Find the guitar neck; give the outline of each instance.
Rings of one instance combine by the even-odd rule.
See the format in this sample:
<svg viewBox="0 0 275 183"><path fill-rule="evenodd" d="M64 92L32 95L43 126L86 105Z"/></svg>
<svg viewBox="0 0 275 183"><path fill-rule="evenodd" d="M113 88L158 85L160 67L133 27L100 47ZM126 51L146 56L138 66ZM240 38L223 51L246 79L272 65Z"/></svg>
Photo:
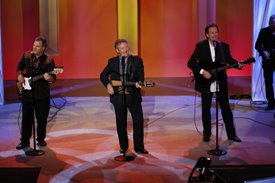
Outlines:
<svg viewBox="0 0 275 183"><path fill-rule="evenodd" d="M238 63L234 63L236 64L232 64L227 66L218 67L220 68L210 70L210 73L215 74L216 72L220 72L224 70L238 66Z"/></svg>
<svg viewBox="0 0 275 183"><path fill-rule="evenodd" d="M219 67L220 68L210 70L211 75L212 74L215 74L216 72L220 72L230 68L237 67L238 67L239 64L243 64L243 65L251 63L254 63L255 62L255 58L253 57L250 58L243 62L238 62L230 65Z"/></svg>
<svg viewBox="0 0 275 183"><path fill-rule="evenodd" d="M36 76L31 79L33 83L34 82L38 80L43 78L44 76L44 74L43 74ZM54 73L55 72L51 71L47 73L50 75Z"/></svg>
<svg viewBox="0 0 275 183"><path fill-rule="evenodd" d="M136 82L131 82L127 81L123 82L118 80L112 80L111 82L112 86L127 86L134 87L136 86ZM143 82L139 82L137 83L141 86L148 87L154 87L155 85L155 83L151 81L145 81Z"/></svg>
<svg viewBox="0 0 275 183"><path fill-rule="evenodd" d="M43 74L41 75L39 75L32 78L31 81L34 82L38 80L43 78Z"/></svg>

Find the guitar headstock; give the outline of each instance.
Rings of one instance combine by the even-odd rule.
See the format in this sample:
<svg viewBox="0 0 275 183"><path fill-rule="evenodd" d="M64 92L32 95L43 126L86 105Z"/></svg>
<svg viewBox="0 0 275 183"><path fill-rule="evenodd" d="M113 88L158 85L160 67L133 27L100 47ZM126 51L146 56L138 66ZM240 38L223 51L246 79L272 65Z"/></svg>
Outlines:
<svg viewBox="0 0 275 183"><path fill-rule="evenodd" d="M151 81L144 81L143 86L148 87L154 87L155 85L155 83Z"/></svg>
<svg viewBox="0 0 275 183"><path fill-rule="evenodd" d="M55 74L63 73L63 67L58 67L54 68L52 72L50 73Z"/></svg>

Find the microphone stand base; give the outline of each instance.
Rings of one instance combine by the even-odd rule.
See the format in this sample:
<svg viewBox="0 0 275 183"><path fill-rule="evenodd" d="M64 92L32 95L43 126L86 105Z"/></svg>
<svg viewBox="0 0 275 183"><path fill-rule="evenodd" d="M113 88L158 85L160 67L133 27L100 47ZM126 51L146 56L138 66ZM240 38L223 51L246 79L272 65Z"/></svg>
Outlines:
<svg viewBox="0 0 275 183"><path fill-rule="evenodd" d="M210 155L217 156L226 155L227 153L227 151L222 149L211 149L213 150L209 150L208 153Z"/></svg>

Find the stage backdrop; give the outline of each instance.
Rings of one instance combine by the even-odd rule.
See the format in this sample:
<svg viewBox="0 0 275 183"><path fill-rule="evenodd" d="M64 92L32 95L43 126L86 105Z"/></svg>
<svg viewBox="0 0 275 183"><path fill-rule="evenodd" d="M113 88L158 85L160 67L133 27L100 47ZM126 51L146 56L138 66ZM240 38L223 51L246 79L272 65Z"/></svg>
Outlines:
<svg viewBox="0 0 275 183"><path fill-rule="evenodd" d="M113 44L118 35L118 22L117 1L113 0L102 0L98 1L84 0L79 1L73 0L55 0L58 4L58 33L59 45L58 54L53 56L57 65L64 66L64 73L59 75L59 78L64 79L98 78L101 71L106 64L108 58L115 55ZM190 71L187 67L187 61L191 55L197 41L198 34L204 35L204 30L197 30L197 2L200 0L139 0L138 7L138 46L139 54L143 57L146 77L189 77ZM4 80L14 80L16 67L18 61L21 57L23 52L31 49L33 40L39 33L39 6L37 0L9 0L5 1L1 1L3 66ZM252 55L252 33L253 1L247 0L225 0L221 1L216 1L216 18L217 22L220 26L220 33L221 39L226 41L231 45L232 55L239 60L243 60ZM251 76L251 67L247 66L241 71L233 69L229 71L229 75L234 76Z"/></svg>

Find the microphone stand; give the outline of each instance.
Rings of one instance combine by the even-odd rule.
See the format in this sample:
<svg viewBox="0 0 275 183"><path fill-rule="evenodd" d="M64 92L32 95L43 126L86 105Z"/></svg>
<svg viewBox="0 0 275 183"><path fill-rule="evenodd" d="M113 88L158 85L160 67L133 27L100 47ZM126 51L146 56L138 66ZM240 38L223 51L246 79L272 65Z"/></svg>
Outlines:
<svg viewBox="0 0 275 183"><path fill-rule="evenodd" d="M25 152L26 155L29 156L40 156L46 153L42 150L36 149L36 132L35 123L36 119L35 110L35 104L34 91L34 87L31 87L31 91L32 103L33 114L32 114L34 118L32 127L33 131L33 149L30 150ZM30 84L31 86L32 82L34 74L34 62L32 59L31 67L32 71Z"/></svg>
<svg viewBox="0 0 275 183"><path fill-rule="evenodd" d="M125 71L126 73L126 67L125 69L126 63L124 62L126 62L125 58L126 59L123 55L122 57L122 76L123 80L122 83L122 87L123 95L122 93L123 97L122 100L122 104L125 108L126 104L126 94L125 96L126 88L125 83L126 79L126 75Z"/></svg>
<svg viewBox="0 0 275 183"><path fill-rule="evenodd" d="M218 156L227 154L227 151L222 149L219 149L219 144L218 140L219 142L218 133L218 102L219 98L218 96L219 88L218 71L218 62L216 58L215 60L215 71L214 75L215 79L214 81L216 84L215 92L216 98L216 148L208 151L208 154L211 155ZM214 42L215 50L215 57L217 58L216 44Z"/></svg>

